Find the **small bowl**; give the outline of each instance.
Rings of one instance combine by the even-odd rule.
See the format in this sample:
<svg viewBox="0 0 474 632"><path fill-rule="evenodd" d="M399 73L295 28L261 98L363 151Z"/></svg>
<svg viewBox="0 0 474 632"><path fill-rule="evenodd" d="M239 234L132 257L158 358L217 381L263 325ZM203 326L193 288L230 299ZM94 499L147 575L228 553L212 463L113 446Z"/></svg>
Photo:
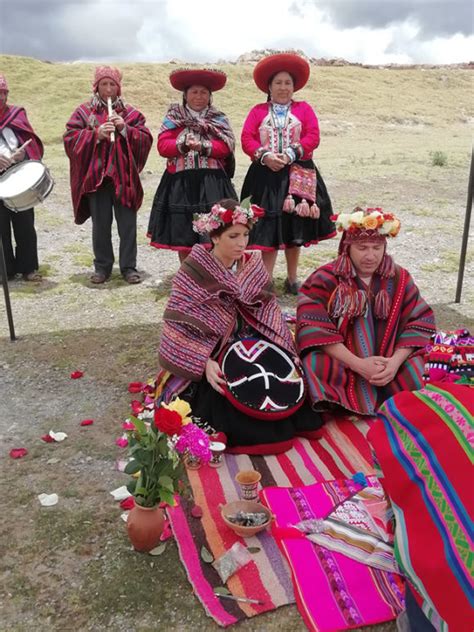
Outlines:
<svg viewBox="0 0 474 632"><path fill-rule="evenodd" d="M273 519L273 515L269 509L260 503L252 501L242 500L231 502L221 506L221 514L224 522L229 527L238 535L244 537L250 537L267 528ZM256 526L242 526L235 524L228 520L227 516L235 514L239 511L250 512L262 512L266 514L267 520L264 524Z"/></svg>

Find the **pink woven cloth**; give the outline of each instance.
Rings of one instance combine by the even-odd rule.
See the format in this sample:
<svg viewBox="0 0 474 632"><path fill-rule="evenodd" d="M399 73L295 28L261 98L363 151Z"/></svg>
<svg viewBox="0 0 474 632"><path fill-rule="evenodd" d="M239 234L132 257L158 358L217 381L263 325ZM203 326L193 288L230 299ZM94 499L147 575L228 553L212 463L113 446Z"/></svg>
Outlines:
<svg viewBox="0 0 474 632"><path fill-rule="evenodd" d="M317 632L339 631L378 623L394 619L403 608L403 581L399 575L369 567L346 556L314 544L306 538L291 537L288 527L301 521L325 516L335 506L359 490L361 486L348 479L340 479L302 487L283 488L279 487L267 487L261 493L262 499L276 517L274 533L278 540L281 550L289 563L299 610L309 630Z"/></svg>

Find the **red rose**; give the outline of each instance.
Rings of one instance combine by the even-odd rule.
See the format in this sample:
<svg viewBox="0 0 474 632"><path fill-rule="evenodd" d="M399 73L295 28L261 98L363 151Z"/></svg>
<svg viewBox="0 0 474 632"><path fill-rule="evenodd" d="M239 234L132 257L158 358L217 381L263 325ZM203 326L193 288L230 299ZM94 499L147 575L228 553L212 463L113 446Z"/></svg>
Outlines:
<svg viewBox="0 0 474 632"><path fill-rule="evenodd" d="M233 216L233 211L229 209L227 209L222 215L221 217L222 221L226 224L232 222Z"/></svg>
<svg viewBox="0 0 474 632"><path fill-rule="evenodd" d="M178 412L161 407L156 409L154 415L154 420L155 426L158 430L171 436L181 433L182 425L182 419Z"/></svg>
<svg viewBox="0 0 474 632"><path fill-rule="evenodd" d="M253 213L253 217L256 219L263 217L265 214L265 209L255 204L251 204L250 207Z"/></svg>

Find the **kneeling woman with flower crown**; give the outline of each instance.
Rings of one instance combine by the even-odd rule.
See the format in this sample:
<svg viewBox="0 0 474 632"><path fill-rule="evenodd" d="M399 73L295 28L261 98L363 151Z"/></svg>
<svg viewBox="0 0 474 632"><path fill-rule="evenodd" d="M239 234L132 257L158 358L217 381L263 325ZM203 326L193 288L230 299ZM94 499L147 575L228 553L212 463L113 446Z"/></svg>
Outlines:
<svg viewBox="0 0 474 632"><path fill-rule="evenodd" d="M306 387L293 339L271 288L271 282L259 252L245 252L251 227L264 212L258 207L242 208L235 200L225 199L213 206L210 213L198 215L193 225L196 232L209 234L213 246L211 252L199 244L194 246L175 277L169 301L164 313L164 323L159 352L160 365L164 370L161 375L162 401L168 401L176 394L190 402L194 416L199 417L219 432L225 433L228 451L252 454L275 454L291 448L295 435L318 438L321 418L305 404Z"/></svg>
<svg viewBox="0 0 474 632"><path fill-rule="evenodd" d="M386 252L387 237L394 237L399 233L400 222L392 213L384 213L381 208L356 209L352 213L336 216L336 227L342 234L337 259L323 266L310 275L300 290L297 314L297 343L315 410L324 410L335 404L360 414L373 415L382 402L401 390L413 391L421 388L424 362L423 351L435 330L433 312L423 299L409 272L396 264Z"/></svg>

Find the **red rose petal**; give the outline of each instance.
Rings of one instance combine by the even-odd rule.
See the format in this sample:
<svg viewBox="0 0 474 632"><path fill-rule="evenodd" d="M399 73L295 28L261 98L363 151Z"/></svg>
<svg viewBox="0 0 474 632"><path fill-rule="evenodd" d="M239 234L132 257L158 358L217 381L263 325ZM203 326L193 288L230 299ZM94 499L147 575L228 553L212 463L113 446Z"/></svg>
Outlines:
<svg viewBox="0 0 474 632"><path fill-rule="evenodd" d="M134 496L130 496L120 501L120 507L124 510L131 510L135 505Z"/></svg>
<svg viewBox="0 0 474 632"><path fill-rule="evenodd" d="M164 542L173 537L173 534L169 520L165 520L163 531L160 537L160 541Z"/></svg>
<svg viewBox="0 0 474 632"><path fill-rule="evenodd" d="M137 400L133 400L131 403L131 409L134 415L138 415L140 413L144 411L144 407L142 403Z"/></svg>
<svg viewBox="0 0 474 632"><path fill-rule="evenodd" d="M11 458L16 459L22 458L28 454L28 450L25 448L13 448L15 449L11 449L9 454Z"/></svg>
<svg viewBox="0 0 474 632"><path fill-rule="evenodd" d="M133 423L131 422L123 422L122 425L123 430L128 431L134 431L135 429L135 427Z"/></svg>
<svg viewBox="0 0 474 632"><path fill-rule="evenodd" d="M141 382L130 382L128 386L128 392L131 393L141 393L143 390L144 384Z"/></svg>
<svg viewBox="0 0 474 632"><path fill-rule="evenodd" d="M123 437L119 437L121 438L117 438L115 442L118 447L124 448L128 446L128 439L127 439Z"/></svg>
<svg viewBox="0 0 474 632"><path fill-rule="evenodd" d="M193 505L195 506L192 508L190 514L191 512L192 517L197 518L202 518L203 514L203 511L201 507L197 505Z"/></svg>
<svg viewBox="0 0 474 632"><path fill-rule="evenodd" d="M78 370L73 372L70 375L71 379L78 379L82 377L83 377L84 373L85 372L81 371Z"/></svg>
<svg viewBox="0 0 474 632"><path fill-rule="evenodd" d="M85 419L80 422L80 426L89 426L93 424L94 422L94 420L90 419Z"/></svg>
<svg viewBox="0 0 474 632"><path fill-rule="evenodd" d="M41 436L41 440L47 443L51 443L55 442L54 438L49 435L50 434L44 434L46 435Z"/></svg>

